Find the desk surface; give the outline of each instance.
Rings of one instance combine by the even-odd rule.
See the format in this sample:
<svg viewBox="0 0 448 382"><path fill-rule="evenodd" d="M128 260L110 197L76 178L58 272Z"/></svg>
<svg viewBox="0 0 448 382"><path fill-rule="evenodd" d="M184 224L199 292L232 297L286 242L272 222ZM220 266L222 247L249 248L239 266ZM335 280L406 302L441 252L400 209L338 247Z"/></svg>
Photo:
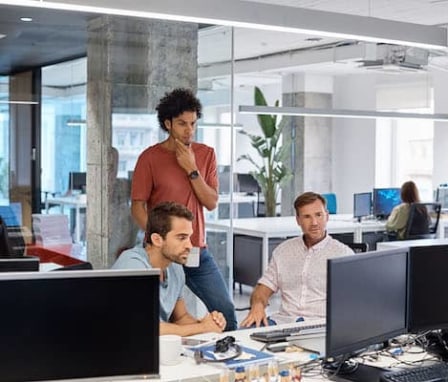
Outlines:
<svg viewBox="0 0 448 382"><path fill-rule="evenodd" d="M234 233L260 237L268 236L269 237L295 236L301 234L301 230L297 223L295 216L284 216L280 217L267 217L253 218L233 219L232 225ZM352 215L343 214L341 215L331 215L327 224L327 229L329 233L342 233L353 232L359 228L364 232L370 232L383 231L385 227L385 222L376 220L368 221L364 221L360 223L354 220ZM231 223L229 219L224 219L215 221L206 221L206 228L210 229L225 230L230 229Z"/></svg>
<svg viewBox="0 0 448 382"><path fill-rule="evenodd" d="M419 246L444 245L448 245L448 239L422 239L418 240L402 240L386 242L381 242L377 243L377 250L388 249L408 247Z"/></svg>
<svg viewBox="0 0 448 382"><path fill-rule="evenodd" d="M196 365L193 358L183 356L180 364L173 366L161 366L160 371L161 377L161 381L196 381L200 380L207 381L219 381L219 376L221 372L225 367L220 364L204 364ZM404 362L415 362L417 366L422 366L426 364L416 362L434 359L418 347L412 346L402 355L393 357L378 353L378 359L364 360L362 362L373 366L382 367L397 367L397 365L405 367ZM264 344L251 340L249 334L258 329L254 329L240 330L219 335L215 334L207 334L196 336L195 337L209 340L222 338L226 335L231 335L235 337L237 341L243 345L254 349L261 350ZM282 370L287 368L290 363L301 364L308 362L315 358L313 354L306 351L288 352L275 353L275 357L279 362L279 369ZM316 366L316 370L311 374L304 374L301 380L305 382L312 381L330 381L320 373L320 366ZM232 381L233 374L229 381ZM281 327L288 326L283 324Z"/></svg>

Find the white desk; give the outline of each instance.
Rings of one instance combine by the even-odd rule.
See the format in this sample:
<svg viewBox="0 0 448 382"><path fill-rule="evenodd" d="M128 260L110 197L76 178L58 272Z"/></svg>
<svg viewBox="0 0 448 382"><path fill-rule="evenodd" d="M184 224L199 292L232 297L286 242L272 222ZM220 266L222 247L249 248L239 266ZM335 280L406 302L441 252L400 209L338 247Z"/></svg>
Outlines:
<svg viewBox="0 0 448 382"><path fill-rule="evenodd" d="M396 241L384 242L377 243L377 250L381 250L406 247L421 246L444 245L448 245L448 239L442 238L437 239L431 239L409 240L400 240Z"/></svg>
<svg viewBox="0 0 448 382"><path fill-rule="evenodd" d="M219 381L220 372L226 367L220 364L204 364L196 365L193 359L189 357L182 357L182 361L178 365L172 366L160 366L161 382L214 381ZM369 365L379 367L397 367L400 361L407 362L423 362L416 365L419 366L427 365L423 360L431 360L430 356L417 346L413 346L409 351L400 356L391 357L384 355L379 355L377 360L361 361ZM218 335L208 334L193 337L210 340L211 338L218 339L222 338L226 335L231 335L235 337L238 342L245 346L259 350L263 347L262 343L249 339L249 334L254 331L261 328L255 329L239 330ZM313 356L307 351L287 353L286 352L276 353L275 357L279 362L279 370L286 369L289 363L304 363L310 361ZM302 375L302 381L307 382L326 382L331 381L318 372L311 375ZM233 376L231 371L229 380L232 381ZM261 368L266 367L262 363ZM400 367L406 367L402 363Z"/></svg>
<svg viewBox="0 0 448 382"><path fill-rule="evenodd" d="M233 219L232 222L228 219L215 221L206 221L206 230L212 229L227 232L227 243L233 243L231 233L244 235L261 238L262 240L262 270L267 268L269 256L269 239L296 236L301 235L301 229L297 224L295 216L288 216L284 217L272 217ZM384 231L385 227L385 222L375 221L364 221L360 223L354 220L352 215L331 215L327 226L327 230L329 234L349 233L353 233L354 237L354 242L362 242L362 232L375 232Z"/></svg>
<svg viewBox="0 0 448 382"><path fill-rule="evenodd" d="M49 208L50 204L55 204L60 206L61 214L64 210L64 206L71 206L75 207L75 242L78 243L81 241L81 223L80 214L81 208L87 208L87 194L81 194L74 196L70 196L50 197L46 199L45 203L46 213L49 214Z"/></svg>
<svg viewBox="0 0 448 382"><path fill-rule="evenodd" d="M205 381L218 381L221 370L225 369L225 366L218 363L204 364L197 365L193 358L183 356L180 364L173 366L160 366L161 381L196 381L200 380ZM207 340L218 339L222 338L228 335L234 336L238 342L245 346L258 350L262 349L265 344L250 339L249 335L254 331L259 331L259 329L251 329L239 330L232 332L228 332L220 334L206 334L194 336L196 338L202 338ZM276 357L279 361L279 364L286 364L289 362L305 362L310 360L310 353L306 352L284 353L277 353ZM279 327L284 327L289 325L279 325ZM311 320L306 323L309 324Z"/></svg>

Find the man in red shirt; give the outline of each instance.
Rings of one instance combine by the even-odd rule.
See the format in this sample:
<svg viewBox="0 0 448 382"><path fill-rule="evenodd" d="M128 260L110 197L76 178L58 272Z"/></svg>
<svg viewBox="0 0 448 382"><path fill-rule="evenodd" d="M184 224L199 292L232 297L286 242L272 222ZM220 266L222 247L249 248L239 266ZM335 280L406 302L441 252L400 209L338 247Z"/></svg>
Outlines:
<svg viewBox="0 0 448 382"><path fill-rule="evenodd" d="M194 141L197 120L201 117L201 104L191 91L184 89L176 89L162 97L157 109L160 127L169 134L167 139L148 148L141 153L134 170L131 195L132 202L131 207L132 215L141 229L146 230L147 212L154 206L163 201L172 201L185 205L194 214L192 244L200 250L200 267L184 267L187 285L204 303L209 311L219 311L223 313L227 322L226 330L235 330L237 326L234 307L229 295L227 287L213 257L207 249L205 242L205 227L203 207L212 210L218 205L218 185L216 156L212 147Z"/></svg>

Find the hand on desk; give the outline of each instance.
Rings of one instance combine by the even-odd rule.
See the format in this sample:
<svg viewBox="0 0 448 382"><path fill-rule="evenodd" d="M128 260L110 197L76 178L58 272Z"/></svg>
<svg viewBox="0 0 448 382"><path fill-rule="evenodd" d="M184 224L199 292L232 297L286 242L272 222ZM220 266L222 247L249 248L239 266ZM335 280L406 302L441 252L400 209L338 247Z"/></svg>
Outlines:
<svg viewBox="0 0 448 382"><path fill-rule="evenodd" d="M241 323L240 326L243 327L250 327L254 325L257 327L264 326L268 326L268 320L266 314L264 305L260 303L254 303L256 304L252 304L250 311L246 317Z"/></svg>

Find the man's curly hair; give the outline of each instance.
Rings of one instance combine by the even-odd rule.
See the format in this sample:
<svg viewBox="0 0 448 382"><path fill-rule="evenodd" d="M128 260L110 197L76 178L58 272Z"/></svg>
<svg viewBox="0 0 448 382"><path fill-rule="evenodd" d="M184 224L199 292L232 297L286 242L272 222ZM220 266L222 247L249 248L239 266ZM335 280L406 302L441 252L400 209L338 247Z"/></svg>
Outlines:
<svg viewBox="0 0 448 382"><path fill-rule="evenodd" d="M193 93L191 90L183 88L178 88L166 94L160 101L156 109L158 113L158 119L160 127L165 131L168 131L164 123L167 120L171 120L177 117L186 111L192 112L196 112L198 120L202 115L202 106L198 98Z"/></svg>

